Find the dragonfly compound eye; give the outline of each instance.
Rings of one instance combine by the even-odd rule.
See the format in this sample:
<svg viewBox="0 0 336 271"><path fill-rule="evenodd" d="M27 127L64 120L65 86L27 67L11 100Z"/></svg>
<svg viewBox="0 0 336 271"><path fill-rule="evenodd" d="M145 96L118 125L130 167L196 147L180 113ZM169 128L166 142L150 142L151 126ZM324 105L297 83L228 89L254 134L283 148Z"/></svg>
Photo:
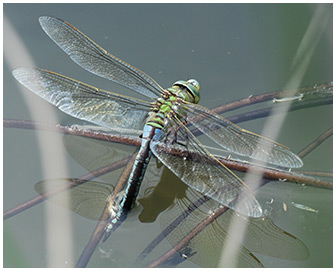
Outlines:
<svg viewBox="0 0 336 271"><path fill-rule="evenodd" d="M199 102L200 98L200 86L198 82L194 79L190 79L187 81L180 80L176 82L175 82L173 86L181 86L185 87L187 91L192 98L192 101L188 101L196 104Z"/></svg>
<svg viewBox="0 0 336 271"><path fill-rule="evenodd" d="M189 79L187 82L187 83L192 85L193 87L194 88L199 91L200 89L200 85L198 81L194 79Z"/></svg>
<svg viewBox="0 0 336 271"><path fill-rule="evenodd" d="M193 102L198 103L200 99L200 85L198 81L194 79L189 79L187 82L187 87L188 89L192 94L195 100L195 101Z"/></svg>

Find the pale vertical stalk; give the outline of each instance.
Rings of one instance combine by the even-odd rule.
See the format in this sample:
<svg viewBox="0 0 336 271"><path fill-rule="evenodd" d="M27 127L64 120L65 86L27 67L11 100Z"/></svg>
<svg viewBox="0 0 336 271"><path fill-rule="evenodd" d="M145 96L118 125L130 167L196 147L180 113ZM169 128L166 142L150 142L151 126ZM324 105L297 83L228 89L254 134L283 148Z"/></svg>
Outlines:
<svg viewBox="0 0 336 271"><path fill-rule="evenodd" d="M73 256L72 227L69 212L46 202L45 207L46 227L46 238L45 236L47 251L47 267L73 267ZM57 176L68 173L67 166L65 162L65 155L60 148L56 147L63 144L58 134L51 133L47 136L37 131L36 135L39 146L42 172L45 179L51 176ZM8 64L11 70L24 66L29 67L35 66L34 62L17 33L8 20L4 17L3 26L6 31L6 36L4 36L4 59ZM24 97L30 111L30 114L33 119L38 119L42 115L46 116L51 123L59 123L53 111L43 103L36 104L32 104L28 90L18 83L21 88L23 97ZM30 244L33 248L35 244Z"/></svg>
<svg viewBox="0 0 336 271"><path fill-rule="evenodd" d="M301 81L306 71L317 43L319 42L329 21L325 6L318 5L294 58L292 66L292 76L283 89L295 89L300 86ZM228 238L223 247L221 260L220 261L219 266L235 266L238 261L238 251L239 247L235 244L243 243L244 238L246 231L248 219L244 220L243 224L241 219L233 217L228 230L228 236L234 236L234 238ZM266 136L272 140L276 140L290 106L290 102L284 102L282 107L274 107L273 111L269 118L267 119L261 134ZM262 171L251 170L246 175L244 180L249 186L253 190L258 187L262 178ZM295 90L290 96L295 96Z"/></svg>

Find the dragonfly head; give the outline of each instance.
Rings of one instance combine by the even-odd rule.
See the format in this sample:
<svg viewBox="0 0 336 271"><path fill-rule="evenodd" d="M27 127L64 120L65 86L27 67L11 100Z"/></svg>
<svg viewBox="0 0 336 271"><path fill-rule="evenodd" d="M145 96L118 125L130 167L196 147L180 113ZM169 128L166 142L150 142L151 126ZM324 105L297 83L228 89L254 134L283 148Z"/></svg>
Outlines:
<svg viewBox="0 0 336 271"><path fill-rule="evenodd" d="M185 88L190 99L186 101L197 104L199 102L200 98L200 84L194 79L190 79L187 81L179 80L173 84L173 88L175 86L181 87L181 86Z"/></svg>

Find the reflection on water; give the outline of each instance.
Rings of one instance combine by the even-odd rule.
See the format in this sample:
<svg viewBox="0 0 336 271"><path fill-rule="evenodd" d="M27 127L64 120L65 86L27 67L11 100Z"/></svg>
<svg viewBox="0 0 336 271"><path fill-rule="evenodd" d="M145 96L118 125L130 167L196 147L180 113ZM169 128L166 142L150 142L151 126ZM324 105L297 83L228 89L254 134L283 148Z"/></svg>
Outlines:
<svg viewBox="0 0 336 271"><path fill-rule="evenodd" d="M148 175L151 181L145 183L144 196L138 200L143 209L139 215L139 220L145 223L154 222L161 212L160 218L162 229L170 243L174 246L201 222L221 206L215 200L206 200L192 212L189 205L203 197L200 193L193 190L181 182L175 175L165 168L161 176L150 172L154 172L158 169L151 166ZM243 242L238 244L238 261L236 267L262 267L263 265L253 253L257 253L288 260L305 260L309 255L309 251L302 241L278 227L269 218L264 217L257 219L249 218L246 236ZM242 234L238 232L227 234L233 216L237 216L233 211L228 210L203 230L179 250L180 257L190 260L203 267L217 267L219 262L222 249L228 239L234 240L236 235ZM114 189L113 185L95 181L91 181L49 198L52 202L70 209L86 218L99 220L109 196ZM71 155L83 165L92 170L102 162L98 157L103 157L105 163L124 158L127 153L116 148L115 144L79 137L65 135L64 142ZM43 193L44 184L48 182L48 189L52 190L65 185L72 180L64 179L57 179L36 183L35 188L39 193ZM170 224L182 215L183 219L179 224L172 225ZM64 196L70 196L70 205L65 206ZM245 222L247 218L241 216L237 218ZM166 227L170 228L168 233ZM158 185L153 186L157 181ZM92 152L90 147L94 147Z"/></svg>
<svg viewBox="0 0 336 271"><path fill-rule="evenodd" d="M278 258L290 260L305 260L309 255L309 251L302 241L278 227L267 217L256 219L249 218L247 230L244 241L239 246L237 267L259 267L263 265L253 253L258 253ZM174 247L201 222L214 212L220 205L215 201L211 200L207 200L195 210L193 212L185 210L191 210L192 203L202 198L201 194L186 186L184 192L184 197L176 198L173 205L161 215L161 227L167 238ZM188 250L188 259L204 267L217 267L220 259L221 251L225 243L229 239L235 239L235 234L239 235L242 233L236 232L228 234L227 231L233 216L237 216L234 211L228 210L203 230L179 251L181 255L187 255L185 250ZM175 176L167 174L162 175L168 179L172 187L178 187L178 181ZM243 223L248 218L238 216ZM178 218L183 216L183 221L177 224Z"/></svg>

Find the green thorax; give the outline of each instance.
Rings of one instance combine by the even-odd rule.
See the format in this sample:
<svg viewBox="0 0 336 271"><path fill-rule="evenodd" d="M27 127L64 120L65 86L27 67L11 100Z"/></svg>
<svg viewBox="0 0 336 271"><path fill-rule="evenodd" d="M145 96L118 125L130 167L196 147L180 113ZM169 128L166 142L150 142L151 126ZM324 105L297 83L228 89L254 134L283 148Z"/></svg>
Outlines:
<svg viewBox="0 0 336 271"><path fill-rule="evenodd" d="M148 125L161 129L165 126L165 120L171 118L175 115L179 115L183 113L180 109L180 104L185 102L190 103L198 103L200 99L200 87L198 82L192 78L187 81L182 81L182 80L175 82L173 86L163 91L161 97L156 100L152 105L152 109L147 120L146 125Z"/></svg>

